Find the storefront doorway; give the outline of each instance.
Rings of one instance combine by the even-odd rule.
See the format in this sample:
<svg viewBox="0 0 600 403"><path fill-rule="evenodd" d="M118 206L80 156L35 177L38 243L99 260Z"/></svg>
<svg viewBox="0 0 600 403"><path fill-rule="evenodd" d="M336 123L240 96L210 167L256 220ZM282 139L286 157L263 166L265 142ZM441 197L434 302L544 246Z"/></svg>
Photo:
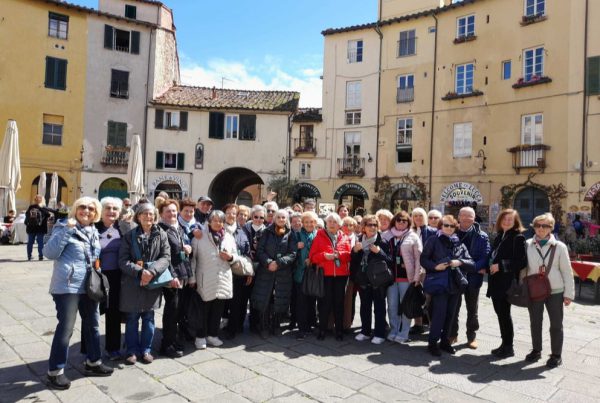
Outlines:
<svg viewBox="0 0 600 403"><path fill-rule="evenodd" d="M538 188L530 186L527 186L518 192L514 199L513 208L518 211L524 226L527 230L525 236L529 238L533 236L533 231L530 225L535 217L550 211L550 205L548 196L546 192Z"/></svg>

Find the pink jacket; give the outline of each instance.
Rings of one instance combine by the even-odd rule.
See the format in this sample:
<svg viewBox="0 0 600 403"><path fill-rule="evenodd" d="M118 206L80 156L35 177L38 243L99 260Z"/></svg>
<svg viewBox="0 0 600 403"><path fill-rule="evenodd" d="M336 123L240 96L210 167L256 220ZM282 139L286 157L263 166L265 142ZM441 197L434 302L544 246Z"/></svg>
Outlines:
<svg viewBox="0 0 600 403"><path fill-rule="evenodd" d="M414 230L410 229L401 246L401 251L402 259L406 269L407 277L410 282L421 281L421 274L420 257L423 247L420 237ZM392 251L392 256L396 255L393 238L389 241Z"/></svg>

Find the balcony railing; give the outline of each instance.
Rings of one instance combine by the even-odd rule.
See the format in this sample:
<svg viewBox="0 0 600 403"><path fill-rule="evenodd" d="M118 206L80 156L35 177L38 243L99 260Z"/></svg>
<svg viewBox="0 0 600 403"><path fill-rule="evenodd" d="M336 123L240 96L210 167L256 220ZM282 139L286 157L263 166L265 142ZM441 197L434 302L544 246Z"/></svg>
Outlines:
<svg viewBox="0 0 600 403"><path fill-rule="evenodd" d="M316 138L295 138L293 140L294 150L295 154L308 153L316 155L317 151L316 146Z"/></svg>
<svg viewBox="0 0 600 403"><path fill-rule="evenodd" d="M110 146L106 146L102 154L101 160L101 164L111 166L127 166L128 164L130 149L129 147L118 147L108 145Z"/></svg>
<svg viewBox="0 0 600 403"><path fill-rule="evenodd" d="M507 150L513 154L513 168L518 174L521 168L538 168L542 173L546 167L546 151L551 150L550 146L543 144L530 145L526 144L522 144L511 148Z"/></svg>
<svg viewBox="0 0 600 403"><path fill-rule="evenodd" d="M365 158L362 158L355 156L352 157L340 158L337 159L338 174L339 177L351 176L355 176L362 177L365 175Z"/></svg>
<svg viewBox="0 0 600 403"><path fill-rule="evenodd" d="M407 87L405 88L397 88L397 103L401 103L412 102L414 99L414 87Z"/></svg>

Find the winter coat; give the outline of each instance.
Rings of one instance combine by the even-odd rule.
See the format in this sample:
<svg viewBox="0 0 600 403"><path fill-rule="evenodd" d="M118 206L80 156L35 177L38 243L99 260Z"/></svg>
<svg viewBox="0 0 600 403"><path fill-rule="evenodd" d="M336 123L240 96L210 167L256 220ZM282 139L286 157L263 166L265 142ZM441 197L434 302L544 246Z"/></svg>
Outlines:
<svg viewBox="0 0 600 403"><path fill-rule="evenodd" d="M378 253L369 252L367 258L366 265L372 262L383 261L390 267L392 263L389 245L383 238L381 233L377 233L375 242L372 244L380 248ZM361 284L361 278L365 278L358 273L363 271L363 260L365 251L362 249L356 253L353 249L351 253L350 272L354 283L364 288L371 286L366 284ZM363 233L356 242L362 242L364 237Z"/></svg>
<svg viewBox="0 0 600 403"><path fill-rule="evenodd" d="M147 247L143 247L142 228L138 226L123 236L119 257L119 266L122 272L121 281L120 304L120 311L130 313L139 313L149 311L159 307L159 302L162 292L161 288L150 290L140 285L141 276L143 269L148 270L155 277L169 269L171 259L170 254L170 248L167 234L157 225L153 225L146 243ZM136 255L132 242L137 242L142 259ZM144 268L136 264L137 260L143 260Z"/></svg>
<svg viewBox="0 0 600 403"><path fill-rule="evenodd" d="M25 220L26 230L27 234L47 234L47 223L49 216L49 210L45 207L40 206L36 204L31 204L28 208L25 214Z"/></svg>
<svg viewBox="0 0 600 403"><path fill-rule="evenodd" d="M297 257L293 273L294 281L299 284L302 283L306 266L306 259L308 259L310 250L313 242L316 235L316 230L309 234L303 227L297 234L297 241L301 242L305 245L302 249L298 249Z"/></svg>
<svg viewBox="0 0 600 403"><path fill-rule="evenodd" d="M564 293L564 297L571 299L575 297L573 273L567 247L563 242L557 240L554 235L550 235L550 238L545 246L540 248L543 257L552 245L556 245L556 249L551 268L549 272L547 271L552 294ZM526 274L527 276L537 274L541 265L543 264L541 258L536 250L535 242L535 238L531 238L526 241L526 249L528 265ZM547 265L549 262L549 254L545 261Z"/></svg>
<svg viewBox="0 0 600 403"><path fill-rule="evenodd" d="M232 276L231 265L239 261L235 240L231 234L225 232L220 246L216 245L208 229L206 229L201 239L194 238L192 241L192 257L191 261L192 275L191 281L197 284L196 289L202 300L206 302L218 299L231 299L233 296ZM232 260L228 262L221 259L219 253L222 249L232 255Z"/></svg>
<svg viewBox="0 0 600 403"><path fill-rule="evenodd" d="M249 240L246 233L243 228L236 224L236 229L231 235L233 236L237 250L237 255L243 256L250 257L251 248Z"/></svg>
<svg viewBox="0 0 600 403"><path fill-rule="evenodd" d="M495 298L506 298L506 293L510 287L513 279L518 279L521 270L527 266L526 243L524 235L512 229L505 233L501 230L496 236L489 259L491 264L498 264L500 270L494 274L488 274L488 283L487 296Z"/></svg>
<svg viewBox="0 0 600 403"><path fill-rule="evenodd" d="M263 229L255 231L250 220L242 228L248 239L250 247L250 255L253 261L257 261L256 254L257 248L258 250L258 245L260 238L266 227L263 227Z"/></svg>
<svg viewBox="0 0 600 403"><path fill-rule="evenodd" d="M100 257L100 246L98 234L96 228L92 226L91 236L90 239L79 224L71 228L66 225L66 220L62 220L55 224L51 235L48 241L44 246L43 250L43 254L46 258L54 260L53 271L50 283L49 292L52 294L85 294L85 282L88 266L84 250L87 250L91 265Z"/></svg>
<svg viewBox="0 0 600 403"><path fill-rule="evenodd" d="M406 272L408 281L412 282L421 281L421 272L420 257L423 249L423 245L420 238L414 230L409 229L400 246L400 254L402 258L402 263ZM398 252L398 248L395 244L395 240L392 238L389 242L389 246L391 258L391 263L390 267L397 278L398 276L398 269L396 266L396 259Z"/></svg>
<svg viewBox="0 0 600 403"><path fill-rule="evenodd" d="M342 231L338 231L335 248L339 255L339 265L337 268L334 260L327 260L324 255L334 253L334 249L333 244L326 230L322 229L317 232L309 254L310 262L318 266L323 267L324 271L324 276L332 277L341 276L350 276L350 271L349 266L351 249L349 239Z"/></svg>
<svg viewBox="0 0 600 403"><path fill-rule="evenodd" d="M480 229L479 223L473 223L473 232L470 242L465 245L471 258L475 261L475 266L466 272L469 284L468 287L474 289L480 288L483 283L483 274L478 273L481 270L489 270L489 257L491 248L488 235ZM460 234L457 235L461 238Z"/></svg>
<svg viewBox="0 0 600 403"><path fill-rule="evenodd" d="M428 225L427 225L422 226L422 227L414 229L414 230L420 238L423 245L424 245L427 240L431 237L436 235L438 231L437 229Z"/></svg>
<svg viewBox="0 0 600 403"><path fill-rule="evenodd" d="M292 276L292 270L297 252L297 240L293 232L287 229L283 236L278 236L274 230L274 225L270 225L263 232L260 237L256 254L256 257L259 263L255 276L254 285L251 298L252 303L255 308L263 313L268 306L273 292L275 293L274 310L277 314L287 312L290 303L293 283ZM274 272L268 271L268 265L274 261L278 263L278 269Z"/></svg>
<svg viewBox="0 0 600 403"><path fill-rule="evenodd" d="M184 280L192 276L192 272L189 257L185 257L183 246L190 243L182 227L178 224L173 226L162 223L158 223L159 227L166 232L170 248L170 254L171 264L169 268L173 277Z"/></svg>

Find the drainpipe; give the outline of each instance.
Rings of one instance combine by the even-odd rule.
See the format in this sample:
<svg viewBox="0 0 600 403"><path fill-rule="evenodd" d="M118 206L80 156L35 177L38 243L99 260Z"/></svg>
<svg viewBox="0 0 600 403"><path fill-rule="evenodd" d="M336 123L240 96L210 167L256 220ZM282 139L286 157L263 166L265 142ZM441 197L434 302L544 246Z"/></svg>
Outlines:
<svg viewBox="0 0 600 403"><path fill-rule="evenodd" d="M435 117L435 108L436 88L437 66L437 51L438 29L438 20L434 12L432 15L435 21L434 53L433 68L433 85L432 94L431 117L430 142L429 159L429 176L428 187L429 199L428 208L431 209L432 207L432 180L433 158L433 141L434 137Z"/></svg>
<svg viewBox="0 0 600 403"><path fill-rule="evenodd" d="M582 109L582 139L581 154L580 177L580 187L586 187L585 176L585 169L587 161L586 149L587 135L587 102L588 96L587 92L588 80L587 74L588 74L587 64L588 52L588 31L589 9L589 0L586 0L585 7L584 37L584 58L583 62L584 68L583 75L584 73L584 85Z"/></svg>
<svg viewBox="0 0 600 403"><path fill-rule="evenodd" d="M383 35L379 25L381 20L382 4L382 0L379 0L379 14L377 22L375 28L374 28L379 37L379 49L378 72L377 102L377 112L376 135L375 165L375 184L374 191L378 192L379 185L378 180L379 147L380 129L380 118L381 96L381 86L382 64L382 47Z"/></svg>
<svg viewBox="0 0 600 403"><path fill-rule="evenodd" d="M291 112L288 116L288 126L287 147L286 166L285 164L287 175L287 179L288 183L290 182L291 178L291 150L292 144L291 146L292 140L291 142L292 130L292 121L294 113L295 112Z"/></svg>
<svg viewBox="0 0 600 403"><path fill-rule="evenodd" d="M155 28L151 28L150 33L150 37L148 51L147 75L146 86L146 93L144 113L144 128L142 137L144 146L143 158L144 176L144 182L146 186L148 186L147 177L148 168L146 164L147 160L147 148L148 150L147 141L147 126L148 110L150 82L151 64L152 38L153 34L155 35Z"/></svg>

